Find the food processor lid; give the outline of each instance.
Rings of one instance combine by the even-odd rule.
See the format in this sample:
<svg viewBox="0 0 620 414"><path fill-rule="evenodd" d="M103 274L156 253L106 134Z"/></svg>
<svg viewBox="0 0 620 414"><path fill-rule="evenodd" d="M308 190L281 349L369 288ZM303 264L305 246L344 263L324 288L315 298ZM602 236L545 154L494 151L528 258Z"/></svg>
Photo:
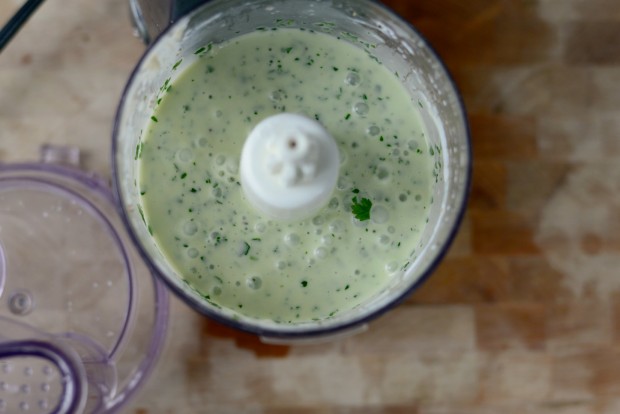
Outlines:
<svg viewBox="0 0 620 414"><path fill-rule="evenodd" d="M107 184L98 177L75 168L79 163L79 149L43 146L41 163L0 165L0 413L33 412L108 412L122 403L146 377L156 359L163 344L168 312L167 294L134 250L118 214ZM152 330L135 345L137 332L144 336L145 329L133 329L139 300L155 316ZM137 294L139 272L144 280L146 273L154 295ZM128 380L120 377L127 374L136 378Z"/></svg>

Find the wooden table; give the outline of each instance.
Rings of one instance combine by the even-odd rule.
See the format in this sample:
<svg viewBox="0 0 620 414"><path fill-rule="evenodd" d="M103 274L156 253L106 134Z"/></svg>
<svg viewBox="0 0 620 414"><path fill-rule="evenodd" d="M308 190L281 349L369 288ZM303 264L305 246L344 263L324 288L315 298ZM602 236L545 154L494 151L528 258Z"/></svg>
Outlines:
<svg viewBox="0 0 620 414"><path fill-rule="evenodd" d="M391 0L386 2L411 21L430 40L447 64L463 94L472 128L475 161L472 195L463 226L447 258L433 277L402 306L373 323L370 332L332 344L304 347L274 347L260 344L255 338L213 324L174 300L169 346L151 382L127 413L285 413L530 414L615 414L620 412L620 73L620 0ZM48 1L0 57L0 161L7 162L36 158L39 144L79 145L86 153L85 167L108 178L111 121L122 88L144 47L131 36L126 0ZM3 0L0 4L0 20L5 20L23 1Z"/></svg>

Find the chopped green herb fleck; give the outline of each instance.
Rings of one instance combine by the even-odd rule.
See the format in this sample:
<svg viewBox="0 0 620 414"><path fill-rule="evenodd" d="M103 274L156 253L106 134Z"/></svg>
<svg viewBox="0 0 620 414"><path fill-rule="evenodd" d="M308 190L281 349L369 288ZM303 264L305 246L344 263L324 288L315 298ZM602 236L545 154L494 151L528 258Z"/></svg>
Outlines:
<svg viewBox="0 0 620 414"><path fill-rule="evenodd" d="M303 280L301 283L302 287L305 287L303 288L307 287L308 283L306 280Z"/></svg>
<svg viewBox="0 0 620 414"><path fill-rule="evenodd" d="M196 55L197 55L205 51L207 49L204 47L202 47L198 49L193 53Z"/></svg>
<svg viewBox="0 0 620 414"><path fill-rule="evenodd" d="M143 143L139 142L136 147L135 160L139 159L141 156Z"/></svg>
<svg viewBox="0 0 620 414"><path fill-rule="evenodd" d="M247 256L250 250L251 246L246 242L244 242L244 248L243 255Z"/></svg>
<svg viewBox="0 0 620 414"><path fill-rule="evenodd" d="M192 193L196 193L197 191L197 189L195 188L191 188L190 191Z"/></svg>
<svg viewBox="0 0 620 414"><path fill-rule="evenodd" d="M180 177L181 179L185 179L187 177L187 173L183 172L185 173L182 173Z"/></svg>
<svg viewBox="0 0 620 414"><path fill-rule="evenodd" d="M349 120L351 116L351 114L349 113L347 114L346 115L344 119L346 120Z"/></svg>
<svg viewBox="0 0 620 414"><path fill-rule="evenodd" d="M356 218L360 221L370 220L370 211L372 207L372 202L367 198L362 198L359 202L357 197L353 197L352 201L353 201L352 207L352 212Z"/></svg>
<svg viewBox="0 0 620 414"><path fill-rule="evenodd" d="M158 122L158 118L157 117L153 115L152 117L151 115L151 119L152 121L157 123Z"/></svg>
<svg viewBox="0 0 620 414"><path fill-rule="evenodd" d="M173 64L172 70L176 70L180 64L181 64L183 59L178 60L174 65Z"/></svg>
<svg viewBox="0 0 620 414"><path fill-rule="evenodd" d="M137 206L139 214L140 214L141 218L145 225L146 225L146 221L145 219L143 210L141 205L138 204Z"/></svg>
<svg viewBox="0 0 620 414"><path fill-rule="evenodd" d="M360 190L356 188L351 191L355 194L359 194L360 192Z"/></svg>

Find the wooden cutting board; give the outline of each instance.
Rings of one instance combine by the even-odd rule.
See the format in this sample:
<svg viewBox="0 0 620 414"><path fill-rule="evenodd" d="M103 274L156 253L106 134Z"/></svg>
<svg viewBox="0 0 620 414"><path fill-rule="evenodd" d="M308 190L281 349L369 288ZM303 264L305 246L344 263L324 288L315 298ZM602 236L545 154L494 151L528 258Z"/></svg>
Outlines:
<svg viewBox="0 0 620 414"><path fill-rule="evenodd" d="M454 246L434 276L404 304L372 324L369 332L327 345L282 347L264 345L251 336L229 330L200 317L175 300L173 304L168 348L148 387L127 412L140 413L259 413L556 414L620 414L620 0L388 0L384 1L420 29L444 59L464 97L469 114L474 150L473 186L467 214ZM84 166L104 176L110 176L108 152L112 118L122 88L144 47L131 36L125 0L90 1L48 1L0 58L0 160L6 162L34 158L41 142L78 145L85 151ZM4 0L0 3L0 18L5 19L22 1Z"/></svg>

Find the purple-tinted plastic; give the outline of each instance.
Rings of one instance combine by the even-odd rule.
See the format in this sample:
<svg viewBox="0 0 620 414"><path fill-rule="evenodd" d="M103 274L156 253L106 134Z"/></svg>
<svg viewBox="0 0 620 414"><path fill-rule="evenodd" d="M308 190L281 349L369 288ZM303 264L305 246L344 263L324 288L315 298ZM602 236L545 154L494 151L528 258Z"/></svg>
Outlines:
<svg viewBox="0 0 620 414"><path fill-rule="evenodd" d="M27 340L29 341L0 342L0 359L19 357L37 357L45 359L55 366L62 375L63 393L57 405L49 413L56 414L76 413L82 399L84 391L81 384L80 370L75 361L61 348L51 342L40 341L36 340ZM73 392L69 395L67 385L70 381L73 385Z"/></svg>
<svg viewBox="0 0 620 414"><path fill-rule="evenodd" d="M461 204L458 208L453 228L449 231L447 239L434 260L425 272L414 283L391 302L381 308L362 317L354 318L349 322L333 327L327 328L323 327L311 328L304 331L284 332L276 329L259 327L244 323L238 320L221 316L210 309L202 302L185 294L180 287L171 282L164 273L150 258L132 227L124 205L123 197L120 191L119 178L117 174L117 153L121 113L130 87L150 49L154 47L159 41L173 31L174 24L165 29L147 48L132 72L122 94L115 118L112 136L112 188L122 218L143 259L176 295L198 312L224 325L263 337L278 339L285 341L289 340L328 337L345 331L352 330L373 320L402 303L409 295L420 287L435 270L445 256L455 237L464 217L469 195L471 183L472 163L471 135L465 105L452 76L435 50L421 33L412 25L404 20L381 2L374 0L367 0L397 21L403 22L414 33L418 36L445 74L447 81L455 92L465 126L468 165L465 174L465 193ZM209 1L205 2L187 13L190 14L204 6Z"/></svg>
<svg viewBox="0 0 620 414"><path fill-rule="evenodd" d="M4 253L4 249L1 242L0 243L0 296L1 298L3 291L6 277L6 259Z"/></svg>
<svg viewBox="0 0 620 414"><path fill-rule="evenodd" d="M0 164L0 173L8 173L15 174L5 180L24 180L42 183L62 190L75 197L82 203L86 202L89 206L97 212L114 233L116 241L122 246L122 243L110 221L89 201L74 191L63 187L53 182L51 177L55 177L61 180L68 180L86 187L83 189L97 195L113 206L116 212L115 200L108 185L99 177L93 174L88 174L76 168L51 164L29 163L22 164ZM139 365L140 379L130 382L131 388L124 390L121 399L112 398L113 403L103 412L110 413L119 412L141 387L150 375L164 346L169 316L169 297L166 289L155 275L152 267L149 262L144 262L151 274L154 287L154 299L155 307L153 311L156 315L154 319L154 325L149 349L145 351L144 359ZM118 347L118 343L108 357L112 358ZM127 262L129 259L124 248L122 248L124 258ZM127 315L124 331L131 315ZM40 174L40 177L33 178L33 173Z"/></svg>
<svg viewBox="0 0 620 414"><path fill-rule="evenodd" d="M129 301L128 306L129 312L125 315L125 319L116 343L107 356L110 359L114 359L115 354L122 345L126 337L127 328L133 315L131 314L132 303L135 299L135 290L133 284L134 279L127 252L118 234L109 220L93 203L83 197L79 193L43 179L28 177L29 178L12 177L8 178L0 178L0 188L7 183L12 186L18 188L31 183L40 184L53 189L57 192L77 201L88 209L91 214L96 216L102 223L108 231L110 236L117 245L121 253L127 274L128 289L129 293L128 295Z"/></svg>

